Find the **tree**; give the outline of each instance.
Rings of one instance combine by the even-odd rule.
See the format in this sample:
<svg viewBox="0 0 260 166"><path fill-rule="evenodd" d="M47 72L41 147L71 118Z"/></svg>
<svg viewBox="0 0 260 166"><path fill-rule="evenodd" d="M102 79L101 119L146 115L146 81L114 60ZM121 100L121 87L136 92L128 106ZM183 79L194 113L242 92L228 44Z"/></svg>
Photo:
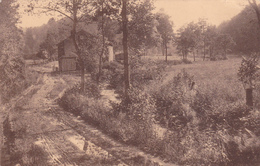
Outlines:
<svg viewBox="0 0 260 166"><path fill-rule="evenodd" d="M258 59L259 55L255 53L253 54L247 58L245 58L243 57L238 73L239 80L243 83L244 88L246 91L246 104L251 107L253 107L253 93L254 83L259 77L259 72L258 74L259 67L257 66L258 64Z"/></svg>
<svg viewBox="0 0 260 166"><path fill-rule="evenodd" d="M27 28L29 29L26 29L24 36L24 43L25 41L24 50L24 54L28 56L28 54L31 54L36 53L36 42L33 36L33 29L31 28Z"/></svg>
<svg viewBox="0 0 260 166"><path fill-rule="evenodd" d="M21 30L18 29L16 25L18 23L19 19L17 10L19 6L15 4L16 0L3 0L0 3L0 83L1 95L0 104L2 99L4 102L9 100L13 96L22 90L25 83L25 74L24 72L25 68L22 56L18 53L21 51L21 46L22 34Z"/></svg>
<svg viewBox="0 0 260 166"><path fill-rule="evenodd" d="M114 34L115 30L116 29L112 28L111 21L113 20L109 18L112 16L118 17L117 16L117 14L119 10L115 7L118 7L119 4L115 1L107 0L108 1L102 0L98 0L97 2L93 4L96 8L95 15L93 19L96 20L98 20L99 29L101 30L102 42L102 47L101 51L99 55L99 72L97 81L98 81L99 83L102 72L102 59L104 55L106 46L106 41L114 37L115 33ZM110 25L109 23L110 21Z"/></svg>
<svg viewBox="0 0 260 166"><path fill-rule="evenodd" d="M223 55L226 60L227 53L234 44L235 46L235 42L234 42L232 37L230 35L226 34L219 34L216 40L217 48L223 51Z"/></svg>
<svg viewBox="0 0 260 166"><path fill-rule="evenodd" d="M256 0L248 0L248 1L250 5L254 10L256 14L258 20L258 24L260 28L260 10L256 2Z"/></svg>
<svg viewBox="0 0 260 166"><path fill-rule="evenodd" d="M157 29L162 39L163 56L165 52L165 59L167 63L167 55L168 57L167 48L168 48L167 46L169 42L173 39L173 22L170 21L170 16L169 16L162 12L160 12L156 15L158 23L157 28Z"/></svg>
<svg viewBox="0 0 260 166"><path fill-rule="evenodd" d="M130 86L130 68L129 64L128 49L128 25L127 12L127 8L128 0L121 0L123 1L122 4L122 21L123 39L123 43L124 61L124 77L125 91L125 95L128 100L128 93Z"/></svg>
<svg viewBox="0 0 260 166"><path fill-rule="evenodd" d="M156 40L155 33L156 35L154 14L152 12L153 8L154 10L153 1L151 0L145 0L143 1L142 1L138 4L130 4L129 7L129 13L131 16L128 24L129 44L130 48L134 50L135 53L140 53L145 55L146 53L146 49L152 47L156 45Z"/></svg>
<svg viewBox="0 0 260 166"><path fill-rule="evenodd" d="M199 19L198 24L198 25L200 29L200 37L202 38L200 38L203 50L203 61L205 60L206 56L206 42L205 44L206 40L205 42L206 38L205 33L207 29L208 25L207 26L207 21L204 19Z"/></svg>
<svg viewBox="0 0 260 166"><path fill-rule="evenodd" d="M54 0L52 1L31 1L30 7L29 11L33 11L34 8L40 9L42 13L56 12L67 18L72 22L71 33L71 37L80 63L81 73L81 88L83 93L85 89L85 65L84 56L86 56L86 52L82 50L80 50L79 45L76 39L77 30L79 23L85 22L84 23L90 22L91 19L94 13L94 5L95 1L93 0L70 0L66 1L60 0Z"/></svg>
<svg viewBox="0 0 260 166"><path fill-rule="evenodd" d="M188 53L189 53L193 51L195 47L197 42L197 38L196 33L197 33L197 29L196 25L192 22L185 27L180 28L176 37L175 42L177 44L177 48L178 52L182 55L183 59L183 60L188 58L187 57Z"/></svg>
<svg viewBox="0 0 260 166"><path fill-rule="evenodd" d="M39 47L40 47L40 51L44 50L47 51L48 57L50 59L54 59L53 55L54 55L56 48L57 50L56 45L60 40L60 38L58 34L58 25L54 18L52 18L48 21L47 26L47 33L44 41L42 42L41 43Z"/></svg>
<svg viewBox="0 0 260 166"><path fill-rule="evenodd" d="M230 35L235 43L237 43L235 45L231 46L233 52L237 53L250 54L253 52L259 52L260 50L259 44L260 42L260 28L258 25L258 21L256 17L255 16L255 12L253 8L249 6L247 6L247 7L229 21L221 24L218 28L219 33Z"/></svg>
<svg viewBox="0 0 260 166"><path fill-rule="evenodd" d="M216 40L218 36L218 35L217 31L216 26L208 26L204 34L205 39L203 40L205 41L204 44L205 46L204 47L208 49L210 58L211 60L215 59L214 55L215 57L216 41Z"/></svg>
<svg viewBox="0 0 260 166"><path fill-rule="evenodd" d="M194 61L196 61L195 52L196 50L198 54L198 52L201 47L202 44L202 42L204 46L204 41L202 36L202 32L203 32L199 23L196 24L196 23L191 22L189 25L192 31L191 37L192 39L190 40L193 40L194 44L192 47L193 57Z"/></svg>

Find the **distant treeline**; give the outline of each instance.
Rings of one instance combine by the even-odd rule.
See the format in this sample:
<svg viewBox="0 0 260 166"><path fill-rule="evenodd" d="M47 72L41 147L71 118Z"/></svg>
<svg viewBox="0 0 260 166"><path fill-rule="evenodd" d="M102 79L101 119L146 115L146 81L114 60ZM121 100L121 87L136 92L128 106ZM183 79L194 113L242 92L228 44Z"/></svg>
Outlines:
<svg viewBox="0 0 260 166"><path fill-rule="evenodd" d="M252 7L248 6L243 10L229 21L223 23L218 27L219 31L230 35L233 39L236 44L232 47L233 53L251 54L249 53L253 52L259 52L260 50L260 30L258 25L258 21L256 15L256 14Z"/></svg>
<svg viewBox="0 0 260 166"><path fill-rule="evenodd" d="M27 59L32 59L37 58L36 55L41 49L43 49L47 50L49 54L53 54L57 43L62 40L63 40L70 35L70 30L69 21L64 19L59 21L57 21L53 18L51 18L48 22L48 23L38 27L31 27L26 29L24 33L24 42L25 42L23 50L24 58Z"/></svg>

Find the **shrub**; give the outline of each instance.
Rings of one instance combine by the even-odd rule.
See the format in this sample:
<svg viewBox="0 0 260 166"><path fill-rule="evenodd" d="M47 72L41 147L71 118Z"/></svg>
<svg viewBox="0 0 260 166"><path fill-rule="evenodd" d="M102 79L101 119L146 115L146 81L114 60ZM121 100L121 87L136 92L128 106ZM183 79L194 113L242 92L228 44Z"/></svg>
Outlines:
<svg viewBox="0 0 260 166"><path fill-rule="evenodd" d="M148 139L153 135L152 129L152 125L153 115L155 111L155 104L152 98L148 94L141 90L136 88L130 88L128 98L123 98L121 103L119 104L113 105L113 110L117 112L117 115L124 113L126 115L125 117L127 122L131 122L133 124L129 124L135 130L133 134L134 134L133 139L129 139L129 141L135 144L145 144Z"/></svg>
<svg viewBox="0 0 260 166"><path fill-rule="evenodd" d="M27 81L26 83L25 67L25 63L23 59L20 56L16 55L11 55L13 54L8 55L2 54L0 51L0 83L1 81L0 88L1 89L0 96L1 97L0 101L5 102L3 103L7 102L13 97L22 91L26 87Z"/></svg>
<svg viewBox="0 0 260 166"><path fill-rule="evenodd" d="M76 115L80 115L84 120L97 126L101 128L101 129L122 141L143 147L148 146L147 141L153 138L152 121L152 114L154 110L154 103L149 95L144 93L137 89L131 89L129 94L130 100L128 103L124 102L117 104L113 104L113 111L105 106L102 100L97 99L94 95L80 95L78 86L74 86L74 87L67 91L64 95L60 100L59 104L64 107L67 111L71 112ZM116 114L114 110L118 111Z"/></svg>
<svg viewBox="0 0 260 166"><path fill-rule="evenodd" d="M191 106L192 109L196 112L198 117L204 118L205 114L209 111L212 110L212 97L211 99L208 95L201 93L197 93L193 101L190 106Z"/></svg>
<svg viewBox="0 0 260 166"><path fill-rule="evenodd" d="M192 61L191 61L187 59L183 59L182 62L185 64L192 64Z"/></svg>
<svg viewBox="0 0 260 166"><path fill-rule="evenodd" d="M146 85L153 80L157 80L162 78L162 72L165 70L166 66L164 63L159 63L155 61L149 60L142 60L139 58L133 58L131 62L131 76L130 74L132 86L140 88L142 88ZM103 68L105 71L102 78L107 81L109 82L110 88L116 89L116 90L119 94L123 94L124 76L124 74L123 65L120 64L116 62L114 62L110 63L104 64Z"/></svg>
<svg viewBox="0 0 260 166"><path fill-rule="evenodd" d="M193 127L190 127L187 133L183 138L181 142L183 146L185 152L181 159L180 163L182 164L189 165L196 163L196 165L224 165L228 159L227 160L226 154L226 150L224 147L223 139L219 133L217 133L209 131L204 131L202 132L198 130L195 126L191 126Z"/></svg>
<svg viewBox="0 0 260 166"><path fill-rule="evenodd" d="M108 82L110 88L116 89L116 91L121 92L123 92L123 78L124 76L123 65L119 63L115 62L111 62L109 63L105 63L103 66L103 73L101 79L103 81Z"/></svg>
<svg viewBox="0 0 260 166"><path fill-rule="evenodd" d="M253 91L254 101L254 106L258 109L260 109L260 84L256 84Z"/></svg>
<svg viewBox="0 0 260 166"><path fill-rule="evenodd" d="M85 92L86 93L82 94L81 93L80 85L78 84L75 85L71 88L66 91L59 101L58 101L61 106L67 110L77 115L80 115L83 108L83 103L87 102L88 101L84 101L86 96L90 98L94 98L96 99L100 97L100 93L101 93L99 88L95 83L91 82L86 82L85 87Z"/></svg>
<svg viewBox="0 0 260 166"><path fill-rule="evenodd" d="M183 61L181 60L170 60L172 61L168 61L168 65L177 65L182 64Z"/></svg>
<svg viewBox="0 0 260 166"><path fill-rule="evenodd" d="M160 122L161 125L168 127L173 129L174 128L178 130L186 125L189 120L191 120L191 117L187 116L186 110L184 109L183 105L188 98L185 95L193 79L190 75L183 70L183 71L176 76L170 81L157 89L151 92L156 104L156 120Z"/></svg>
<svg viewBox="0 0 260 166"><path fill-rule="evenodd" d="M252 164L259 163L260 145L259 137L260 131L260 113L256 110L252 110L235 97L237 93L227 94L230 92L213 87L213 88L204 87L192 94L190 88L194 78L184 70L168 82L156 78L151 80L156 80L154 84L148 84L148 82L141 80L144 78L142 74L145 66L141 60L133 68L139 77L135 80L136 84L140 86L130 88L128 98L121 97L121 103L112 103L112 109L107 108L98 98L99 90L95 85L88 85L89 89L89 94L81 95L78 86L72 87L62 98L63 102L69 110L76 114L80 115L88 122L94 124L117 139L140 147L151 153L159 155L168 161L177 162L181 165L227 165ZM154 130L154 126L157 122L164 127L165 131L162 137L157 137ZM110 71L118 69L111 69L107 66ZM135 74L132 78L137 78ZM117 81L114 85L118 85ZM90 89L94 89L92 93ZM142 86L147 84L147 87Z"/></svg>
<svg viewBox="0 0 260 166"><path fill-rule="evenodd" d="M159 63L154 61L148 60L144 61L140 61L135 63L136 67L132 69L131 79L132 81L132 85L136 87L143 87L152 81L161 79L162 77L162 72L165 71L166 65L165 63Z"/></svg>
<svg viewBox="0 0 260 166"><path fill-rule="evenodd" d="M156 104L156 120L159 121L162 126L166 126L168 129L164 138L163 139L164 144L162 150L165 158L174 162L178 161L179 164L184 165L214 165L227 165L231 164L236 165L243 163L240 157L248 162L249 158L255 161L249 163L257 163L259 162L256 156L259 154L259 144L253 145L254 144L243 145L243 139L248 142L260 142L260 141L256 141L258 137L246 136L241 131L249 130L253 133L259 133L259 116L251 113L249 108L239 100L231 98L233 94L226 94L228 91L223 91L219 92L219 89L213 89L204 90L198 89L196 95L189 99L189 86L193 79L184 71L160 87L149 88L154 99ZM214 97L215 90L218 94ZM229 101L224 101L229 97Z"/></svg>

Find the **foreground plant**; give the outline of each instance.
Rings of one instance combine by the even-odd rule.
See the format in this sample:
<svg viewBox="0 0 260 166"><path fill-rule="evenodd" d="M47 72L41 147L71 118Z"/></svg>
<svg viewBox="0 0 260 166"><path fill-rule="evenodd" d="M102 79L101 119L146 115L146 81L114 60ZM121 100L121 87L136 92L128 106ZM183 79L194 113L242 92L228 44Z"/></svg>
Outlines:
<svg viewBox="0 0 260 166"><path fill-rule="evenodd" d="M239 80L243 83L244 88L246 91L246 104L251 107L253 106L253 91L255 84L255 82L258 77L259 73L258 74L259 66L257 66L259 58L258 57L258 53L257 55L256 53L251 55L247 58L243 57L238 73Z"/></svg>

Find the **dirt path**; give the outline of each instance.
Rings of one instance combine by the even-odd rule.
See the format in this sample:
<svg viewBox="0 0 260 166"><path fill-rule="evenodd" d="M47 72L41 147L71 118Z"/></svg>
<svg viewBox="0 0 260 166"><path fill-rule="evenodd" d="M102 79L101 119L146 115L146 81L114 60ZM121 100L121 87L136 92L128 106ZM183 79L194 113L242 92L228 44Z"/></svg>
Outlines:
<svg viewBox="0 0 260 166"><path fill-rule="evenodd" d="M169 165L157 158L146 154L135 148L120 144L95 128L87 124L83 121L67 112L65 112L57 105L56 100L64 91L69 85L63 80L61 76L52 76L45 72L38 82L38 84L31 87L28 92L22 95L16 100L9 104L4 110L9 112L4 125L5 140L4 145L5 149L1 151L5 159L1 161L1 165L29 165L27 166L42 165L59 166L62 165L70 166L83 165L81 166L93 165Z"/></svg>

